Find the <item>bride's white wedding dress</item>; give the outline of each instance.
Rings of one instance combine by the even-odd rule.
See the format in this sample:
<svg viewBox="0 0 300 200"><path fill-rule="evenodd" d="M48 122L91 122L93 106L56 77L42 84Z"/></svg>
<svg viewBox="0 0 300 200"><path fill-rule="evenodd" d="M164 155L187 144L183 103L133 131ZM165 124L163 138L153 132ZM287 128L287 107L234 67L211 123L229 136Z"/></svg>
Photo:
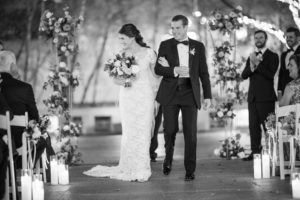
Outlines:
<svg viewBox="0 0 300 200"><path fill-rule="evenodd" d="M149 150L151 139L151 133L154 120L155 99L157 88L156 88L159 83L159 79L155 78L153 69L156 61L156 55L152 49L147 49L145 56L145 51L138 53L135 57L136 60L140 69L138 75L134 81L132 81L132 86L126 88L121 86L119 98L119 104L121 116L122 130L121 152L120 155L119 165L110 167L99 165L85 172L86 175L98 177L107 177L127 181L137 181L142 182L146 181L150 178L151 174Z"/></svg>

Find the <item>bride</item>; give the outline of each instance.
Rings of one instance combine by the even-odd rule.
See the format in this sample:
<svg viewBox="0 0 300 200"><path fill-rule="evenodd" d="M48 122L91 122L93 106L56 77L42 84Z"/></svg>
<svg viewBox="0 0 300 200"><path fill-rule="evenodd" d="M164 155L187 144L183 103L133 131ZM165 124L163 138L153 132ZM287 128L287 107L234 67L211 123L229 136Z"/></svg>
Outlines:
<svg viewBox="0 0 300 200"><path fill-rule="evenodd" d="M115 83L121 85L119 97L119 104L121 116L122 130L121 151L120 156L119 165L110 167L99 165L85 172L86 175L98 177L108 177L113 179L117 179L125 181L137 181L142 182L146 181L150 178L151 174L149 150L151 139L151 133L153 125L155 112L155 100L156 94L160 80L158 76L154 74L154 68L156 60L156 53L145 44L139 30L132 24L124 24L119 32L119 40L126 55L133 55L140 69L138 74L132 81L132 87L124 87L125 80L116 79Z"/></svg>

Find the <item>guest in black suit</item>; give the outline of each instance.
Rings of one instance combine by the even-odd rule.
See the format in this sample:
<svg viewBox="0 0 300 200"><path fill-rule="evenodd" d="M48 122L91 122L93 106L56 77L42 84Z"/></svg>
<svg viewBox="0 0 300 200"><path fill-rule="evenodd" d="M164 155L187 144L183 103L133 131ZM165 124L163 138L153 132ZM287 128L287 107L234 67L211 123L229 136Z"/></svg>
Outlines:
<svg viewBox="0 0 300 200"><path fill-rule="evenodd" d="M250 79L248 94L249 125L250 132L251 146L252 153L246 158L244 160L253 160L253 154L261 152L261 130L260 125L263 124L266 118L269 113L274 112L275 108L275 102L277 99L276 94L274 90L274 76L276 72L278 67L279 61L278 55L270 50L266 47L267 37L267 33L261 30L259 30L254 33L254 37L256 49L256 52L251 53L246 63L246 66L242 73L242 79Z"/></svg>
<svg viewBox="0 0 300 200"><path fill-rule="evenodd" d="M2 85L2 93L12 111L14 115L24 115L25 112L28 112L28 116L29 120L34 120L39 121L39 115L34 96L33 90L31 85L22 81L15 79L11 74L16 72L17 70L15 57L13 53L9 51L0 51L0 72L3 80ZM22 145L22 135L25 127L20 127L12 126L11 129L14 142L16 149L20 148ZM38 159L46 147L47 142L42 136L36 144L37 150L37 157ZM17 168L21 168L21 157L20 155L16 162Z"/></svg>
<svg viewBox="0 0 300 200"><path fill-rule="evenodd" d="M285 87L292 79L289 75L288 65L290 57L293 55L298 54L300 54L300 41L299 43L300 32L298 28L293 27L289 27L286 31L286 41L289 48L281 54L280 65L279 75L278 80L278 95L279 99L280 99L284 92Z"/></svg>
<svg viewBox="0 0 300 200"><path fill-rule="evenodd" d="M200 109L201 105L200 100L200 84L199 77L201 80L204 96L204 108L209 107L211 102L211 89L209 76L205 53L205 48L202 43L191 39L187 37L188 19L182 15L178 15L172 18L171 27L174 38L162 42L159 47L158 60L155 67L156 74L163 76L156 99L162 106L164 121L163 125L164 127L165 149L166 155L163 165L163 172L166 176L170 173L172 165L176 133L178 132L178 121L179 111L181 111L182 115L183 130L185 145L184 163L186 172L185 180L189 181L194 179L194 173L196 166L197 127L197 109Z"/></svg>

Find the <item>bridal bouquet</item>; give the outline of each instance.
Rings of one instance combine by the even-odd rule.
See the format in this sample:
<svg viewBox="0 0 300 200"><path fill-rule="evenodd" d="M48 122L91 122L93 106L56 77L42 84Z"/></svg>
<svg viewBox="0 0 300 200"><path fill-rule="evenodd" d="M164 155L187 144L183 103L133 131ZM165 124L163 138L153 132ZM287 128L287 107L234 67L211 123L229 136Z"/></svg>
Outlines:
<svg viewBox="0 0 300 200"><path fill-rule="evenodd" d="M112 77L116 78L125 79L125 83L124 87L131 87L131 78L137 77L136 76L140 69L139 68L136 64L135 58L132 56L126 56L125 52L121 54L116 54L114 58L113 59L109 59L105 65L105 67L104 71L108 71L109 75Z"/></svg>
<svg viewBox="0 0 300 200"><path fill-rule="evenodd" d="M287 135L294 136L295 134L295 125L296 127L295 120L296 116L295 112L290 112L290 114L286 116L279 120L280 121L282 125L281 129L284 130L286 130L287 134Z"/></svg>

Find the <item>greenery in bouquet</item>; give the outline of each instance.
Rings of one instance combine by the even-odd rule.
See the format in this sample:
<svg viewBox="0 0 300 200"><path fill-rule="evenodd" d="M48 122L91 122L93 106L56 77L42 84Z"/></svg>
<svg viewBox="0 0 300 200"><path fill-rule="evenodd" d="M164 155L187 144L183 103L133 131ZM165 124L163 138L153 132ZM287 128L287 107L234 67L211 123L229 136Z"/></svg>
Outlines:
<svg viewBox="0 0 300 200"><path fill-rule="evenodd" d="M280 119L279 120L279 121L282 125L281 129L286 131L287 133L287 135L294 136L295 134L295 120L296 116L295 112L290 112L289 115L286 116Z"/></svg>
<svg viewBox="0 0 300 200"><path fill-rule="evenodd" d="M209 21L209 25L211 30L218 30L225 35L226 33L230 34L233 31L238 29L243 26L241 18L243 17L242 12L241 13L242 9L239 5L237 8L233 10L228 14L223 14L218 10L214 10L211 14L212 17L211 18Z"/></svg>
<svg viewBox="0 0 300 200"><path fill-rule="evenodd" d="M108 71L110 77L125 79L126 80L125 87L130 87L131 85L130 78L135 78L140 69L139 68L136 64L136 61L134 56L127 56L124 52L120 54L116 54L114 58L113 59L109 59L105 65L104 71Z"/></svg>
<svg viewBox="0 0 300 200"><path fill-rule="evenodd" d="M222 158L232 159L241 158L245 157L244 149L240 143L241 134L237 134L233 137L229 137L224 140L221 141L222 143L220 148L215 149L214 154Z"/></svg>

